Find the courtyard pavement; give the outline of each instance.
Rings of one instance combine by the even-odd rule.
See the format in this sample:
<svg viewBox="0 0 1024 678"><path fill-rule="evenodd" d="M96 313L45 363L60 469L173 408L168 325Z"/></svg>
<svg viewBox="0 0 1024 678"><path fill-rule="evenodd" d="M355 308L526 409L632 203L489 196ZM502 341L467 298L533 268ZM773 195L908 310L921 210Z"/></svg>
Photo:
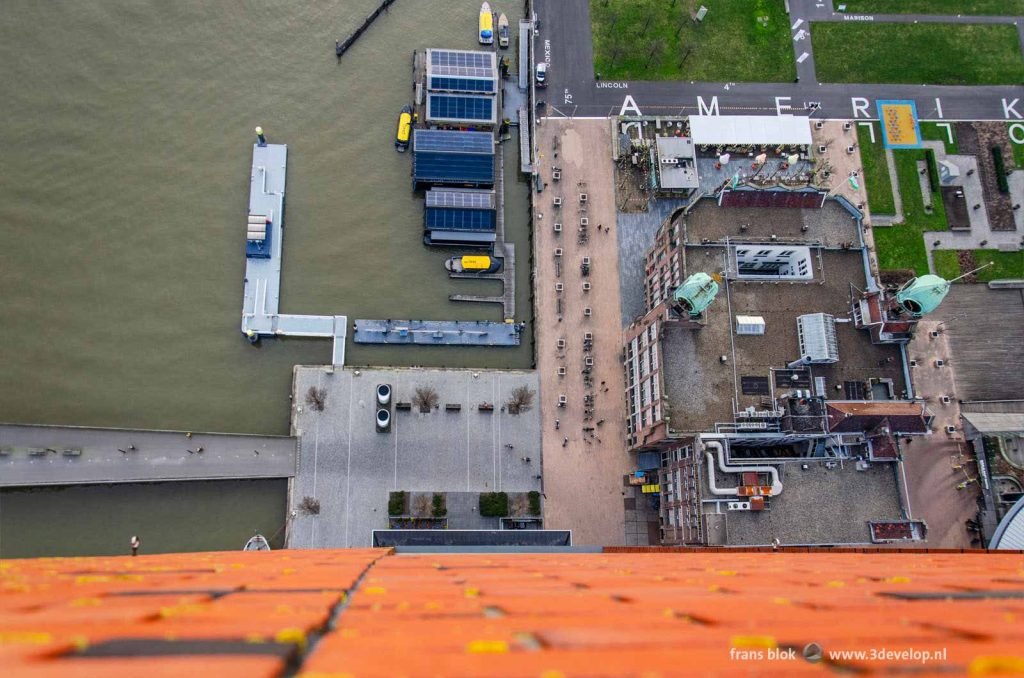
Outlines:
<svg viewBox="0 0 1024 678"><path fill-rule="evenodd" d="M427 492L476 492L541 490L539 397L535 396L532 409L516 416L502 410L512 390L522 385L537 393L537 373L525 371L399 368L333 368L298 366L294 374L292 430L299 441L298 469L290 492L290 510L296 512L288 535L289 548L370 547L372 530L388 528L388 500L391 490ZM376 387L383 382L393 386L391 432L376 432ZM416 387L431 386L439 395L438 407L428 413L398 410L394 404L411 401ZM324 411L315 411L305 400L310 387L325 389ZM307 495L321 502L319 515L307 515L296 508ZM494 411L478 410L480 403L493 403ZM459 410L446 409L447 404L462 406Z"/></svg>

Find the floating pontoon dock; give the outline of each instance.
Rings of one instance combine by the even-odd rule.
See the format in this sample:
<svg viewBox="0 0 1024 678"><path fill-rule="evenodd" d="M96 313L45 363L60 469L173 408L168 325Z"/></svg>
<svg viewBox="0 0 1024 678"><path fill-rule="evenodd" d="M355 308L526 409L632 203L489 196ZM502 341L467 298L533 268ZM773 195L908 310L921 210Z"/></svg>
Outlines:
<svg viewBox="0 0 1024 678"><path fill-rule="evenodd" d="M344 365L347 316L279 315L283 230L283 216L286 179L287 145L258 143L253 146L250 198L247 223L246 258L243 310L241 330L251 341L263 337L281 336L333 338L332 364Z"/></svg>
<svg viewBox="0 0 1024 678"><path fill-rule="evenodd" d="M407 344L463 346L519 346L522 324L485 321L382 320L360 319L354 322L354 342L364 344Z"/></svg>

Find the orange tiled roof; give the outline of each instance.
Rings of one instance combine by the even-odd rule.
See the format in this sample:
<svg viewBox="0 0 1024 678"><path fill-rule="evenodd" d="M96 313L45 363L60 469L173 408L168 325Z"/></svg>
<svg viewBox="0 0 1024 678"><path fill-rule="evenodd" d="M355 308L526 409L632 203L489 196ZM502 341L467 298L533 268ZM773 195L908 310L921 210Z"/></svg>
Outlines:
<svg viewBox="0 0 1024 678"><path fill-rule="evenodd" d="M911 672L916 676L948 671L981 675L1024 674L1024 563L1021 553L837 552L751 552L728 550L611 549L601 554L394 555L386 550L242 552L126 557L13 560L0 563L0 672L5 678L65 676L276 676L290 673L306 678L337 676L642 676ZM847 650L868 652L881 650L945 652L945 660L922 662L919 656L837 657L826 653ZM818 642L827 655L815 664L801 658L804 646ZM795 659L767 659L769 652L785 654L793 648Z"/></svg>

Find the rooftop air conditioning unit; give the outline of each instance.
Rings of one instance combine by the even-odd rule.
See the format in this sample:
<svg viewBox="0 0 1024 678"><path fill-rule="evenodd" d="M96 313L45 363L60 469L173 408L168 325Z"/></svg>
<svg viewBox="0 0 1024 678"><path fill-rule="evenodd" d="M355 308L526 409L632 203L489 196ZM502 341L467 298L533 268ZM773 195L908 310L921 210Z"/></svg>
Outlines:
<svg viewBox="0 0 1024 678"><path fill-rule="evenodd" d="M589 219L586 217L581 217L580 220L580 226L585 227L589 225Z"/></svg>
<svg viewBox="0 0 1024 678"><path fill-rule="evenodd" d="M579 202L582 203L586 203L588 200L588 194L586 193L580 193L579 196Z"/></svg>
<svg viewBox="0 0 1024 678"><path fill-rule="evenodd" d="M587 282L582 283L582 288L584 292L589 292L591 289L591 283Z"/></svg>
<svg viewBox="0 0 1024 678"><path fill-rule="evenodd" d="M591 307L584 307L583 312L584 316L588 317L592 316L592 311Z"/></svg>
<svg viewBox="0 0 1024 678"><path fill-rule="evenodd" d="M851 145L846 147L846 153L849 154L853 154L855 150L855 146Z"/></svg>
<svg viewBox="0 0 1024 678"><path fill-rule="evenodd" d="M560 197L554 197L553 200L553 205L556 207L560 207L562 204L562 198Z"/></svg>
<svg viewBox="0 0 1024 678"><path fill-rule="evenodd" d="M563 254L563 249L561 248L555 248L554 251L554 256L557 257L561 257Z"/></svg>
<svg viewBox="0 0 1024 678"><path fill-rule="evenodd" d="M554 223L553 227L554 233L558 233L562 232L562 224L560 223Z"/></svg>

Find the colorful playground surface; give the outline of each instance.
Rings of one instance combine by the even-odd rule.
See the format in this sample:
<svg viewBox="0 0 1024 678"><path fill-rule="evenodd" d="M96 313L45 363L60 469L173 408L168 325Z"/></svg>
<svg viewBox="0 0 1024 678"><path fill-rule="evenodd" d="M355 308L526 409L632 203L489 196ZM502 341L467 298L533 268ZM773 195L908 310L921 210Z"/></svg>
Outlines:
<svg viewBox="0 0 1024 678"><path fill-rule="evenodd" d="M916 106L913 100L879 100L877 104L883 139L884 147L892 149L919 148L922 144L922 139L918 123Z"/></svg>

